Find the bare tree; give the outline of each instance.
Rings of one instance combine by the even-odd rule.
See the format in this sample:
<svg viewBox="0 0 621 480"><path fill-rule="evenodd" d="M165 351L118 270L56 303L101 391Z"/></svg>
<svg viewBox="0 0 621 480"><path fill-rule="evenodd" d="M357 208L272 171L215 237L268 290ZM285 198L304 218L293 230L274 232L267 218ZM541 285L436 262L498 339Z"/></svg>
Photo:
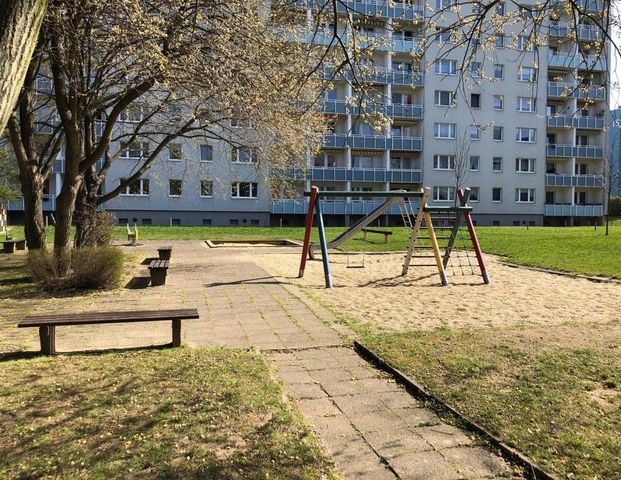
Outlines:
<svg viewBox="0 0 621 480"><path fill-rule="evenodd" d="M453 161L454 163L452 172L453 176L455 191L464 188L470 172L470 149L472 143L470 139L470 132L466 130L462 136L457 138L454 145L452 153ZM457 204L457 199L455 196L455 203Z"/></svg>

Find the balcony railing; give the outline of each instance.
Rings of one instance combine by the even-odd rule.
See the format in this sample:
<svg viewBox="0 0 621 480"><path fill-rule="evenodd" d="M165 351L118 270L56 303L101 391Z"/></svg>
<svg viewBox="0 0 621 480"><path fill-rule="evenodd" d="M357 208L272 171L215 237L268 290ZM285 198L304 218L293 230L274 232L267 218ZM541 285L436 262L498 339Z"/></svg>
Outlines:
<svg viewBox="0 0 621 480"><path fill-rule="evenodd" d="M548 82L548 97L563 98L571 97L583 99L604 100L607 98L607 88L603 85L578 86L577 84L558 82Z"/></svg>
<svg viewBox="0 0 621 480"><path fill-rule="evenodd" d="M383 0L341 0L335 3L338 13L349 13L353 12L372 17L395 18L401 20L417 21L424 19L425 9L424 5L415 5L404 2L400 2ZM302 8L313 8L311 9L325 8L326 0L296 0L295 5Z"/></svg>
<svg viewBox="0 0 621 480"><path fill-rule="evenodd" d="M569 53L549 52L548 59L548 65L551 67L555 67L571 69L585 69L597 71L605 71L607 68L604 56L583 56L576 52L574 53Z"/></svg>
<svg viewBox="0 0 621 480"><path fill-rule="evenodd" d="M423 86L423 76L420 72L412 71L391 69L380 66L370 66L368 67L361 67L361 71L357 73L357 80L372 83L418 86ZM349 68L345 68L343 72L335 75L333 68L328 66L324 66L323 71L323 76L325 80L337 80L342 79L353 80L353 74Z"/></svg>
<svg viewBox="0 0 621 480"><path fill-rule="evenodd" d="M569 157L592 158L604 158L604 147L598 146L585 146L563 145L554 144L552 145L547 145L546 155L550 157Z"/></svg>
<svg viewBox="0 0 621 480"><path fill-rule="evenodd" d="M544 216L571 216L594 217L602 217L604 209L602 204L573 205L571 204L546 204L544 207Z"/></svg>
<svg viewBox="0 0 621 480"><path fill-rule="evenodd" d="M365 200L329 200L322 197L321 202L322 213L325 215L366 215L381 205L383 201ZM305 214L308 209L308 199L277 199L272 201L271 210L271 214ZM393 207L386 213L394 215L400 215L400 211L398 207ZM356 198L357 192L352 192L352 198ZM325 193L329 196L329 191Z"/></svg>
<svg viewBox="0 0 621 480"><path fill-rule="evenodd" d="M559 22L551 25L548 32L550 36L557 37L566 37L569 35L576 34L579 40L592 41L597 41L602 39L602 32L600 28L588 25L579 25L575 26L564 22Z"/></svg>
<svg viewBox="0 0 621 480"><path fill-rule="evenodd" d="M56 205L56 199L54 195L43 195L43 211L50 212L55 211ZM12 211L23 211L25 210L23 197L13 201L9 201L7 206L7 210Z"/></svg>
<svg viewBox="0 0 621 480"><path fill-rule="evenodd" d="M603 184L601 176L595 175L582 175L560 174L546 174L545 181L546 186L575 187L588 187L601 188Z"/></svg>
<svg viewBox="0 0 621 480"><path fill-rule="evenodd" d="M416 105L388 104L370 102L366 106L361 108L355 103L350 103L343 100L333 100L325 99L323 105L323 113L332 114L347 114L360 115L361 113L367 113L380 112L392 118L423 119L423 109L422 105Z"/></svg>
<svg viewBox="0 0 621 480"><path fill-rule="evenodd" d="M273 175L297 180L326 181L333 181L376 182L387 183L391 182L398 183L422 183L422 170L418 169L393 169L377 168L355 167L350 168L344 167L313 167L309 169L293 168L276 170L272 172Z"/></svg>
<svg viewBox="0 0 621 480"><path fill-rule="evenodd" d="M570 127L582 129L604 129L604 117L576 117L560 115L555 115L547 117L547 127Z"/></svg>
<svg viewBox="0 0 621 480"><path fill-rule="evenodd" d="M324 135L324 147L329 148L345 148L350 147L356 149L391 150L414 151L422 151L423 145L423 139L420 137L388 137L380 135L363 135L355 134L351 135L334 133L336 134L328 134Z"/></svg>

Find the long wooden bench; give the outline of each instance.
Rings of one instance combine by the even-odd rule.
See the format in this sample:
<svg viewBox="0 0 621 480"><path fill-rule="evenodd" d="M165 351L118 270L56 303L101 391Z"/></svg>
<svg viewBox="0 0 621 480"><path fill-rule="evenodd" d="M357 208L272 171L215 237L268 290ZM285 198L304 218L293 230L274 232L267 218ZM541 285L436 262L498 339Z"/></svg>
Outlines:
<svg viewBox="0 0 621 480"><path fill-rule="evenodd" d="M384 236L384 243L388 243L389 237L389 236L393 234L393 232L389 231L379 230L373 229L363 228L361 229L364 234L364 240L367 241L368 239L368 233L372 233L383 234Z"/></svg>
<svg viewBox="0 0 621 480"><path fill-rule="evenodd" d="M18 328L38 327L41 347L41 353L51 355L55 353L55 327L62 326L96 324L125 323L156 321L172 321L172 346L177 347L181 345L181 320L198 319L199 317L197 309L178 309L174 310L138 311L96 312L28 316L18 324Z"/></svg>
<svg viewBox="0 0 621 480"><path fill-rule="evenodd" d="M15 249L20 250L25 250L26 246L26 239L9 239L3 241L3 245L4 253L14 253Z"/></svg>
<svg viewBox="0 0 621 480"><path fill-rule="evenodd" d="M151 286L157 286L164 285L166 281L167 271L169 267L169 260L152 260L149 265L149 269L151 280Z"/></svg>

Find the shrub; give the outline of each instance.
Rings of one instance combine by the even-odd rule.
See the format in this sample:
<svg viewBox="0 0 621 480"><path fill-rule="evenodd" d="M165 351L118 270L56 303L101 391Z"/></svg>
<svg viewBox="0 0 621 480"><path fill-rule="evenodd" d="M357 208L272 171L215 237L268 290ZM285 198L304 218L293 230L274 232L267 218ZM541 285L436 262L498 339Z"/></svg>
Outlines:
<svg viewBox="0 0 621 480"><path fill-rule="evenodd" d="M107 246L111 243L117 221L115 215L110 212L104 211L98 211L87 209L76 216L76 239L75 243L78 248L86 247Z"/></svg>
<svg viewBox="0 0 621 480"><path fill-rule="evenodd" d="M621 217L621 197L617 196L613 196L615 197L610 197L610 199L608 205L608 215L611 217Z"/></svg>
<svg viewBox="0 0 621 480"><path fill-rule="evenodd" d="M56 292L88 289L103 290L116 288L119 284L122 277L124 256L122 252L117 247L89 247L80 249L75 249L71 252L70 267L69 272L63 276L59 275L57 259L51 251L45 250L35 250L28 253L28 266L33 279L38 284L46 291Z"/></svg>

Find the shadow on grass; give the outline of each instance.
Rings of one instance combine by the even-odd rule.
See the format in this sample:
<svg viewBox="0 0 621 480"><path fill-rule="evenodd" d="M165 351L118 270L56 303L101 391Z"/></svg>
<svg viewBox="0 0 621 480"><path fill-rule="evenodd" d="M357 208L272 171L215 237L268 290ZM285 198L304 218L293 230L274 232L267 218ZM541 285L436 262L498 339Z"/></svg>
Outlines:
<svg viewBox="0 0 621 480"><path fill-rule="evenodd" d="M174 348L170 342L165 344L144 346L113 348L114 347L91 350L59 351L54 355L50 356L42 354L40 351L17 351L0 353L0 362L7 362L19 360L25 360L39 358L54 358L60 356L70 357L75 356L86 357L91 356L95 357L107 354L115 354L149 352L161 350L166 350Z"/></svg>

